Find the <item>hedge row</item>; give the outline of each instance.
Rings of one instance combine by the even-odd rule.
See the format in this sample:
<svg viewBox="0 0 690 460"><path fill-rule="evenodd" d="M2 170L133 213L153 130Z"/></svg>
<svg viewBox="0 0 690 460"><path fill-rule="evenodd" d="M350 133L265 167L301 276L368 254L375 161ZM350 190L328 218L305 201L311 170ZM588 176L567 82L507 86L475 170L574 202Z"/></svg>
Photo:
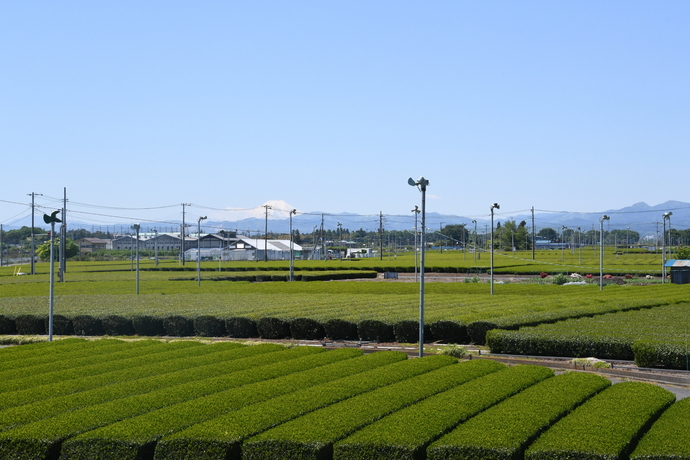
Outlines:
<svg viewBox="0 0 690 460"><path fill-rule="evenodd" d="M433 441L450 430L458 424L515 393L542 380L553 376L553 372L544 367L530 366L518 366L506 369L503 365L498 366L494 365L488 369L499 372L494 372L426 399L383 418L335 444L333 458L340 460L362 460L374 458L392 458L400 460L413 460L424 458L426 447ZM473 362L485 362L479 360Z"/></svg>
<svg viewBox="0 0 690 460"><path fill-rule="evenodd" d="M143 349L153 353L166 350L162 343L149 340L143 341L127 342L111 340L105 346L95 347L92 355L71 358L63 355L63 357L54 361L16 369L10 369L0 372L0 390L4 392L22 389L49 381L51 376L55 381L81 378L91 375L95 375L103 371L104 366L118 366L117 361L141 355Z"/></svg>
<svg viewBox="0 0 690 460"><path fill-rule="evenodd" d="M103 372L85 377L59 381L51 374L38 381L36 385L19 390L0 393L0 410L45 399L58 397L99 388L106 385L112 385L164 374L188 368L214 363L218 360L227 358L222 352L238 348L242 345L231 343L223 343L213 344L219 346L204 346L197 342L174 342L165 346L167 351L147 354L145 349L142 356L125 360L120 360L117 367L104 366ZM31 376L26 378L31 381Z"/></svg>
<svg viewBox="0 0 690 460"><path fill-rule="evenodd" d="M439 356L434 356L393 363L355 375L349 376L310 388L301 390L237 410L165 437L158 444L154 457L159 460L168 460L186 458L227 459L240 457L240 449L243 441L270 428L323 407L417 376L441 367L457 364L457 360ZM393 353L400 352L380 352L373 355Z"/></svg>
<svg viewBox="0 0 690 460"><path fill-rule="evenodd" d="M512 331L501 330L497 329L487 332L486 341L492 353L509 354L539 355L544 356L567 356L582 357L595 356L601 358L627 360L634 360L633 341L623 337L605 337L568 334L546 334L538 332Z"/></svg>
<svg viewBox="0 0 690 460"><path fill-rule="evenodd" d="M360 350L342 349L319 355L311 361L322 360L322 366L307 370L217 393L201 398L170 406L83 434L66 442L63 447L63 455L72 460L88 460L112 458L137 460L137 453L145 449L153 450L158 440L166 434L184 429L193 424L264 401L348 376L354 375L404 359L405 355L399 352L374 354L365 357Z"/></svg>
<svg viewBox="0 0 690 460"><path fill-rule="evenodd" d="M294 372L314 365L310 360L314 354L324 354L321 349L314 349L310 347L297 347L289 350L234 360L226 363L226 371L220 376L179 385L174 377L169 376L166 387L145 393L127 397L123 397L99 404L87 404L81 409L64 412L59 415L0 432L0 458L43 458L54 456L64 440L88 431L171 404L185 401L212 393L283 375L291 370Z"/></svg>
<svg viewBox="0 0 690 460"><path fill-rule="evenodd" d="M376 271L359 271L344 272L340 271L336 272L312 273L295 273L293 276L294 281L322 281L345 280L368 278L377 278L378 274ZM209 281L237 281L256 282L279 281L285 282L289 281L289 274L244 274L240 275L220 276L208 277ZM195 277L186 277L182 278L171 278L170 281L193 281L198 279ZM216 270L207 270L211 272Z"/></svg>
<svg viewBox="0 0 690 460"><path fill-rule="evenodd" d="M188 358L187 366L175 371L160 375L154 375L78 392L8 408L0 413L0 429L5 429L30 423L68 411L108 403L112 401L162 389L170 386L183 384L192 385L196 382L225 375L228 372L236 372L247 368L255 362L259 365L272 363L281 357L292 357L295 353L287 354L284 347L272 344L266 344L261 346L230 349L211 355L214 360L210 363L202 358L198 366L195 358Z"/></svg>
<svg viewBox="0 0 690 460"><path fill-rule="evenodd" d="M434 371L365 393L307 414L269 430L246 441L241 448L244 460L266 460L290 458L309 459L320 459L332 452L334 443L355 431L387 415L435 394L450 389L487 373L486 366L479 370L474 366L455 365L443 367ZM443 354L437 358L447 358Z"/></svg>
<svg viewBox="0 0 690 460"><path fill-rule="evenodd" d="M666 341L662 342L654 340L636 340L632 346L635 362L638 366L651 368L654 367L676 369L689 370L690 366L690 349L687 344L671 344Z"/></svg>
<svg viewBox="0 0 690 460"><path fill-rule="evenodd" d="M161 317L145 315L130 318L118 315L110 315L102 317L87 315L78 315L72 318L63 317L75 334L86 336L106 335L111 336L179 336L219 337L280 339L317 340L327 338L333 340L355 340L387 342L417 343L419 336L419 326L417 321L407 320L391 324L377 320L364 320L357 323L340 319L331 319L321 322L311 318L298 318L286 319L274 317L264 317L257 319L246 317L221 318L209 315L201 315L193 318L180 315ZM459 322L443 320L425 325L425 342L440 341L446 343L468 343L467 327ZM23 327L21 334L46 334L46 329L37 327L31 330Z"/></svg>
<svg viewBox="0 0 690 460"><path fill-rule="evenodd" d="M522 457L527 446L558 420L597 393L611 385L610 381L598 375L573 372L559 375L530 387L513 397L468 420L432 445L427 452L429 460L440 460L449 458L467 460L481 458L500 460L510 460Z"/></svg>
<svg viewBox="0 0 690 460"><path fill-rule="evenodd" d="M557 458L575 458L585 460L597 460L626 458L641 436L664 410L675 401L675 396L670 392L656 385L634 382L624 382L612 386L592 398L555 424L532 444L525 453L525 460L549 460Z"/></svg>
<svg viewBox="0 0 690 460"><path fill-rule="evenodd" d="M690 415L690 397L676 402L664 412L644 436L630 456L630 460L686 460L690 459Z"/></svg>

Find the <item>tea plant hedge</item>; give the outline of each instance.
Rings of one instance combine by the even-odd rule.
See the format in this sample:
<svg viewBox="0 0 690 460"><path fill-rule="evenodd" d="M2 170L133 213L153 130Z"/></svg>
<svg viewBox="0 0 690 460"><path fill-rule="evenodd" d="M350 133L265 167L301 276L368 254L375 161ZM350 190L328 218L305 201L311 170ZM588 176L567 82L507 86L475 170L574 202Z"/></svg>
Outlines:
<svg viewBox="0 0 690 460"><path fill-rule="evenodd" d="M526 447L540 434L569 412L592 396L610 385L609 381L599 375L571 372L548 379L528 388L511 398L468 420L434 443L428 450L428 460L455 459L481 459L510 460L521 457Z"/></svg>
<svg viewBox="0 0 690 460"><path fill-rule="evenodd" d="M690 460L690 397L676 402L668 409L662 415L652 426L639 443L636 448L630 456L630 460Z"/></svg>
<svg viewBox="0 0 690 460"><path fill-rule="evenodd" d="M355 431L383 417L418 401L461 384L485 374L485 369L478 373L473 366L455 365L441 368L349 399L309 413L295 420L287 422L245 441L242 448L243 458L247 460L296 458L305 459L319 459L330 455L334 443ZM449 358L439 354L436 358Z"/></svg>
<svg viewBox="0 0 690 460"><path fill-rule="evenodd" d="M550 460L562 458L570 458L599 460L625 458L644 432L668 406L674 402L675 396L667 390L653 385L635 382L624 382L612 386L592 398L555 424L531 445L525 453L525 460Z"/></svg>
<svg viewBox="0 0 690 460"><path fill-rule="evenodd" d="M546 368L531 366L517 366L510 368L498 368L498 371L457 386L393 413L343 439L335 444L333 458L340 460L361 460L373 458L388 458L402 460L423 458L427 445L462 422L504 399L542 380L552 378L553 372Z"/></svg>

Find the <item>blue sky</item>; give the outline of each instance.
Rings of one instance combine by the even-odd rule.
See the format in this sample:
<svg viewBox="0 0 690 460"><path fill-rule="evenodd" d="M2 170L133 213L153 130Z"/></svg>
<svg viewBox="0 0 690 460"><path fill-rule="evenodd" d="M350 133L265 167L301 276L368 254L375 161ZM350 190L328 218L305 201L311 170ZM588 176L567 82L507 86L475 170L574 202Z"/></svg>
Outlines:
<svg viewBox="0 0 690 460"><path fill-rule="evenodd" d="M270 200L282 200L301 211L368 214L409 214L421 195L406 183L409 176L429 178L427 210L465 216L488 216L490 203L498 202L506 215L532 208L566 211L596 211L623 207L642 201L654 206L668 200L690 201L685 177L690 165L690 27L690 1L473 2L463 1L233 2L122 1L114 2L3 2L0 8L0 141L0 223L8 225L26 213L29 192L43 193L36 201L50 208L66 186L69 200L84 211L117 216L143 215L132 208L159 208L142 211L151 220L181 219L181 203L193 203L190 216L233 217L213 209L253 209ZM109 219L81 214L80 220L98 223Z"/></svg>

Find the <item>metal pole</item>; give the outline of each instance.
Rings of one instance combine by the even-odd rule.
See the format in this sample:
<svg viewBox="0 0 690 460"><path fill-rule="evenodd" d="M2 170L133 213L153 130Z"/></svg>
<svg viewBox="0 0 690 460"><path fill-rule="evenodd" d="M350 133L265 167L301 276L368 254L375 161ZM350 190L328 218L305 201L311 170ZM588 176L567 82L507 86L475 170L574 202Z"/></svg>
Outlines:
<svg viewBox="0 0 690 460"><path fill-rule="evenodd" d="M429 181L423 178L420 178L420 184L422 193L421 224L422 228L421 239L421 250L420 273L420 314L419 337L419 357L423 357L424 337L424 294L425 272L425 234L426 236L425 227L425 199L426 187Z"/></svg>
<svg viewBox="0 0 690 460"><path fill-rule="evenodd" d="M475 230L474 235L474 261L476 264L477 258L478 246L477 241L478 237L477 230L477 221L475 220L471 221L474 223Z"/></svg>
<svg viewBox="0 0 690 460"><path fill-rule="evenodd" d="M418 235L417 216L419 212L418 206L415 206L415 209L411 211L414 212L415 219L414 234L414 243L415 263L415 282L419 282L418 269Z"/></svg>
<svg viewBox="0 0 690 460"><path fill-rule="evenodd" d="M494 293L494 209L500 209L500 207L497 203L493 203L491 207L491 246L490 275L491 295L495 294Z"/></svg>
<svg viewBox="0 0 690 460"><path fill-rule="evenodd" d="M131 227L136 230L136 251L135 255L136 261L136 294L138 295L140 291L139 287L140 283L140 276L139 253L139 235L140 225L136 224Z"/></svg>
<svg viewBox="0 0 690 460"><path fill-rule="evenodd" d="M289 214L290 220L289 218L290 230L290 249L289 272L289 281L294 281L294 247L293 234L292 219L294 214L296 214L296 209L292 209Z"/></svg>
<svg viewBox="0 0 690 460"><path fill-rule="evenodd" d="M604 241L603 226L603 222L611 218L605 214L600 220L600 278L599 282L600 286L600 290L603 290L603 270L604 248Z"/></svg>
<svg viewBox="0 0 690 460"><path fill-rule="evenodd" d="M201 247L200 243L201 239L201 229L200 225L201 221L207 218L206 216L202 216L204 217L199 217L198 222L197 246L197 278L198 286L200 286L201 276L200 277L200 273L201 251L200 253Z"/></svg>
<svg viewBox="0 0 690 460"><path fill-rule="evenodd" d="M51 224L50 253L50 274L49 297L49 341L53 341L53 325L54 303L54 281L55 283L54 274L54 242L55 224L54 220Z"/></svg>

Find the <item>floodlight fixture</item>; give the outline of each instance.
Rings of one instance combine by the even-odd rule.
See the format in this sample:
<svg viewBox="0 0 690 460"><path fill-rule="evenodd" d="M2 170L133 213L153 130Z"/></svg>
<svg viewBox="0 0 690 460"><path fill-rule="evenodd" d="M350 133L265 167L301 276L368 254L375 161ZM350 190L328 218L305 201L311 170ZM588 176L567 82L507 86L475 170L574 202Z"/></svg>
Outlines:
<svg viewBox="0 0 690 460"><path fill-rule="evenodd" d="M411 186L417 186L422 193L421 208L421 228L420 245L421 249L420 260L420 308L419 331L419 357L423 357L424 337L424 284L425 280L424 276L425 258L425 237L426 233L425 218L425 194L429 181L423 177L421 177L416 181L410 177L407 183Z"/></svg>

